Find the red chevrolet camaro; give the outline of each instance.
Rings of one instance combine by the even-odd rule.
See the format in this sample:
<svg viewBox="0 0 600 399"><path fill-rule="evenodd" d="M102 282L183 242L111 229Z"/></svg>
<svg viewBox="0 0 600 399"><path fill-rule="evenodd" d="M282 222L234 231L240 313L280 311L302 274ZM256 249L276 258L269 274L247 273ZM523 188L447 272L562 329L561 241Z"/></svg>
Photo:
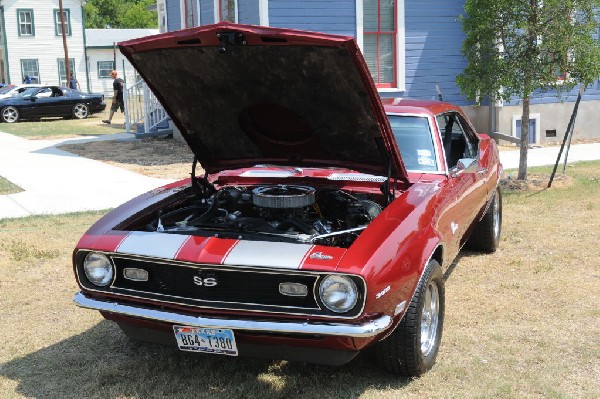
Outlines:
<svg viewBox="0 0 600 399"><path fill-rule="evenodd" d="M82 237L73 254L74 270L80 289L74 300L81 307L99 310L105 318L115 321L130 338L165 343L186 351L237 356L258 356L337 365L346 363L366 349L386 371L416 377L432 367L440 346L444 313L444 273L464 245L483 252L495 252L500 238L502 205L498 182L501 171L496 144L487 136L477 134L460 108L444 102L395 99L381 101L354 38L224 23L123 42L119 46L164 105L195 155L191 178L151 191L134 199L105 215Z"/></svg>

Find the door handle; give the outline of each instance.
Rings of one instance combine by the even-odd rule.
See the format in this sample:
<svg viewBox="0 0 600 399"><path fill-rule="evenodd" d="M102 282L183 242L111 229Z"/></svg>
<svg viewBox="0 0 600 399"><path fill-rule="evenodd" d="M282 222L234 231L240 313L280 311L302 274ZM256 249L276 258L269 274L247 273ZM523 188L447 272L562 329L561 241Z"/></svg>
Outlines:
<svg viewBox="0 0 600 399"><path fill-rule="evenodd" d="M479 169L477 172L477 174L481 175L487 173L488 169L486 168L482 168L484 169Z"/></svg>

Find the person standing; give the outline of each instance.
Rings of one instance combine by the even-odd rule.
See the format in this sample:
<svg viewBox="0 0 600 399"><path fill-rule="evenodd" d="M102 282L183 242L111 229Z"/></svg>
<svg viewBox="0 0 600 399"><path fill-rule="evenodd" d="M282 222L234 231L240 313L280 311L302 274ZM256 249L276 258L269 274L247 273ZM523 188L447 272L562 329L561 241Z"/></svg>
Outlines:
<svg viewBox="0 0 600 399"><path fill-rule="evenodd" d="M73 73L70 73L70 77L68 87L75 90L81 90L80 87L78 80L73 76Z"/></svg>
<svg viewBox="0 0 600 399"><path fill-rule="evenodd" d="M112 70L110 75L114 79L113 84L113 97L109 117L108 119L101 121L104 123L110 124L112 120L114 114L120 107L122 114L124 111L124 100L123 95L124 81L120 78L118 78L118 73L116 70Z"/></svg>

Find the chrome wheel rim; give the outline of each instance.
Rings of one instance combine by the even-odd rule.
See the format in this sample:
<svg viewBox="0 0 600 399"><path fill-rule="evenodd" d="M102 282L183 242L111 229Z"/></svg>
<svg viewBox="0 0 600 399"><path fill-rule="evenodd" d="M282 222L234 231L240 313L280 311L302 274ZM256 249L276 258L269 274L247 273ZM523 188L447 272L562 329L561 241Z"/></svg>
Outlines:
<svg viewBox="0 0 600 399"><path fill-rule="evenodd" d="M500 203L498 199L498 195L496 194L493 205L493 230L495 239L498 240L500 232Z"/></svg>
<svg viewBox="0 0 600 399"><path fill-rule="evenodd" d="M86 117L88 114L87 106L83 104L78 104L75 106L74 113L76 117L81 119Z"/></svg>
<svg viewBox="0 0 600 399"><path fill-rule="evenodd" d="M437 284L431 280L426 288L425 297L421 319L421 351L423 356L428 356L436 346L438 330L440 305L439 300L439 290Z"/></svg>
<svg viewBox="0 0 600 399"><path fill-rule="evenodd" d="M5 108L2 112L2 116L5 122L11 123L16 121L18 118L18 112L15 108L11 107L7 107L9 108Z"/></svg>

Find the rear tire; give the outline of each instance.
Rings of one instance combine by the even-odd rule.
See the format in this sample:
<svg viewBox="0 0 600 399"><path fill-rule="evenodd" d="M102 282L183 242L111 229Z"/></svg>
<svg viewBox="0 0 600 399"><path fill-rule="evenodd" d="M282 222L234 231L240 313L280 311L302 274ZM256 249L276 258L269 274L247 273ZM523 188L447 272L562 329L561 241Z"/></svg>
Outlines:
<svg viewBox="0 0 600 399"><path fill-rule="evenodd" d="M15 123L19 121L20 115L19 110L15 107L11 106L7 106L2 109L1 114L2 121L6 123Z"/></svg>
<svg viewBox="0 0 600 399"><path fill-rule="evenodd" d="M481 252L492 253L496 251L499 245L501 232L502 218L502 195L499 187L497 188L491 203L484 216L475 227L470 236L467 242L467 247L472 250Z"/></svg>
<svg viewBox="0 0 600 399"><path fill-rule="evenodd" d="M372 357L379 366L391 373L408 377L418 377L433 367L439 350L443 327L445 304L445 293L442 269L436 260L430 260L424 271L421 279L405 314L393 333L382 341L376 344L372 351Z"/></svg>
<svg viewBox="0 0 600 399"><path fill-rule="evenodd" d="M77 103L73 108L72 114L74 118L79 119L84 119L88 117L89 113L89 109L87 105L83 103Z"/></svg>

